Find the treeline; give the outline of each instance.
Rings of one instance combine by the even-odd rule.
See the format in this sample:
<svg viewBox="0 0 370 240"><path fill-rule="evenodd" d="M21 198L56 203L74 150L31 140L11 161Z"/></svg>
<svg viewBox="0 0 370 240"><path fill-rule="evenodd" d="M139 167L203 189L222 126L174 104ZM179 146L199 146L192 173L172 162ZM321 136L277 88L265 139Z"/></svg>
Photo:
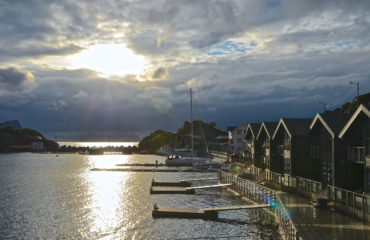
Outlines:
<svg viewBox="0 0 370 240"><path fill-rule="evenodd" d="M348 102L344 103L341 107L334 110L334 112L340 112L349 113L354 112L357 108L359 104L362 104L366 106L370 106L370 93L366 93L366 94L361 95L357 98L354 98L352 102Z"/></svg>
<svg viewBox="0 0 370 240"><path fill-rule="evenodd" d="M139 152L144 153L157 153L161 147L166 148L170 151L176 148L191 148L191 122L185 121L183 126L174 133L169 132L162 130L157 130L142 139L139 144L138 148ZM226 132L216 127L216 123L212 122L210 123L204 122L200 120L194 120L193 123L193 128L194 150L198 152L199 155L205 154L206 148L207 146L209 150L215 150L220 151L222 147L221 143L225 141L223 137L227 136Z"/></svg>
<svg viewBox="0 0 370 240"><path fill-rule="evenodd" d="M51 140L46 139L42 134L35 130L27 128L21 129L17 129L11 126L6 126L8 127L0 128L0 152L17 152L32 151L31 144L34 142L42 142L45 151L57 151L59 147L57 143Z"/></svg>
<svg viewBox="0 0 370 240"><path fill-rule="evenodd" d="M80 147L63 145L59 148L58 152L63 153L80 153L97 154L101 154L109 152L116 153L129 154L138 153L138 147L136 146L126 146L128 147L122 146L117 146L97 147Z"/></svg>

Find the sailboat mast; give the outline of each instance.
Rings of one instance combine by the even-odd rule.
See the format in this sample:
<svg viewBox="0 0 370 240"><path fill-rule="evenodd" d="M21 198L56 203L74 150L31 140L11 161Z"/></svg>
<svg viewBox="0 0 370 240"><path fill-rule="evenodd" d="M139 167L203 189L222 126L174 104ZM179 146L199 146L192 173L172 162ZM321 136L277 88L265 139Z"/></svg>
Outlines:
<svg viewBox="0 0 370 240"><path fill-rule="evenodd" d="M191 145L192 143L191 147L192 145L191 149L192 157L194 156L194 150L193 152L194 147L193 134L193 122L192 107L192 90L190 87L190 108L191 112L190 110L191 126Z"/></svg>

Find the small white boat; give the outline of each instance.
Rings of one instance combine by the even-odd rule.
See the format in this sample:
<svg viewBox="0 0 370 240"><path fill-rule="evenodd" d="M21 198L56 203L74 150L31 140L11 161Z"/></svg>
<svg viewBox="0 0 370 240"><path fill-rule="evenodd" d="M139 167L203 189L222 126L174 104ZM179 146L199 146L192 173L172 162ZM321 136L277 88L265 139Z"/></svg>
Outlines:
<svg viewBox="0 0 370 240"><path fill-rule="evenodd" d="M192 166L198 164L204 164L210 161L210 159L209 158L197 157L183 157L180 155L169 155L167 159L165 160L165 164L168 166Z"/></svg>

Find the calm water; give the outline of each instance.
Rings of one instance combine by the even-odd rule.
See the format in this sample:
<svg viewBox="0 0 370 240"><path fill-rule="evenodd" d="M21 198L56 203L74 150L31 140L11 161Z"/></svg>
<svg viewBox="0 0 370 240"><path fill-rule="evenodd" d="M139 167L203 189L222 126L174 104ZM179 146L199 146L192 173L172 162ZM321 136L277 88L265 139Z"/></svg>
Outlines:
<svg viewBox="0 0 370 240"><path fill-rule="evenodd" d="M122 155L94 156L71 154L61 154L57 157L53 154L39 154L24 153L20 154L5 154L0 156L0 239L179 239L219 237L224 236L242 236L242 239L276 239L276 234L270 227L257 224L257 220L246 210L232 211L220 213L220 221L209 221L193 219L152 219L151 212L154 202L161 206L184 207L205 207L238 204L238 200L225 192L214 190L210 191L198 190L195 195L149 195L149 189L152 178L168 180L216 176L214 173L154 173L122 172L92 172L88 169L95 167L113 167L118 163L124 163L165 161L162 157L143 155Z"/></svg>

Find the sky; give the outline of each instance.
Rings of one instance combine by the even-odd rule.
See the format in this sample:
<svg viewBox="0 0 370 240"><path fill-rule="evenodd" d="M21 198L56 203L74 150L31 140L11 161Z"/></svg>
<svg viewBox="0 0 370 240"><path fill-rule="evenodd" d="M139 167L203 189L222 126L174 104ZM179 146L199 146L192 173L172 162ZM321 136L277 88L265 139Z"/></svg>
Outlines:
<svg viewBox="0 0 370 240"><path fill-rule="evenodd" d="M86 1L62 0L0 0L0 121L18 119L22 126L38 130L51 139L62 140L94 140L137 141L156 129L174 131L190 118L189 87L193 89L194 118L216 123L221 129L244 122L277 121L282 117L312 117L324 108L319 102L331 104L332 110L356 96L356 86L349 81L360 83L360 94L370 92L370 1L366 0L207 0L153 0L149 1L133 0L90 0Z"/></svg>

